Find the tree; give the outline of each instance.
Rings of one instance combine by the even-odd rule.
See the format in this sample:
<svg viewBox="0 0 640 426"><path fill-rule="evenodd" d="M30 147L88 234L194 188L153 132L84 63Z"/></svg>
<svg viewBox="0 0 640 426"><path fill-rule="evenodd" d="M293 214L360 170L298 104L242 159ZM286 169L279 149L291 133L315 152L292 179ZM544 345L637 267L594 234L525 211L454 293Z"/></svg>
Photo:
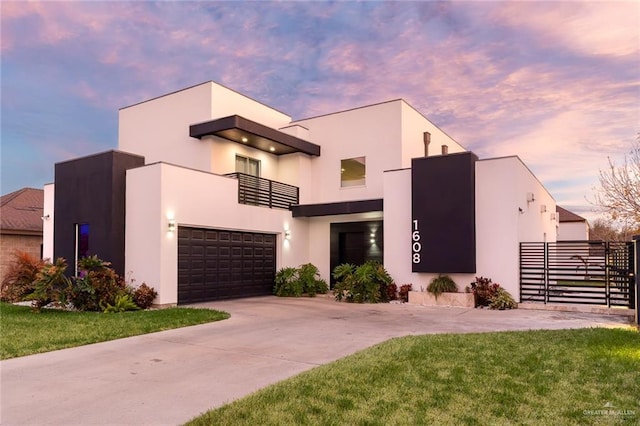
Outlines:
<svg viewBox="0 0 640 426"><path fill-rule="evenodd" d="M605 170L600 170L599 175L600 188L596 188L595 204L603 208L606 214L612 222L620 224L622 228L640 229L640 132L639 132L629 154L625 155L623 163L618 165L608 158L609 167Z"/></svg>
<svg viewBox="0 0 640 426"><path fill-rule="evenodd" d="M589 227L589 240L616 241L630 241L633 235L640 235L640 229L634 230L624 226L620 229L613 226L608 222L602 218L598 218Z"/></svg>

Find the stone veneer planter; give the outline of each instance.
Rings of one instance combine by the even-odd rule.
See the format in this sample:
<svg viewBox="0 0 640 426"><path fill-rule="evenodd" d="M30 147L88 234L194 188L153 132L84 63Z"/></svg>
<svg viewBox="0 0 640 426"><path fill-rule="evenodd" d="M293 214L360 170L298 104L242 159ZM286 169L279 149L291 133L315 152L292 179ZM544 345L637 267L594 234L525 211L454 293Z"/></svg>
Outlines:
<svg viewBox="0 0 640 426"><path fill-rule="evenodd" d="M428 292L410 291L408 303L413 304L427 306L438 306L461 307L468 307L472 308L475 307L474 297L473 293L441 293L436 300L434 295Z"/></svg>

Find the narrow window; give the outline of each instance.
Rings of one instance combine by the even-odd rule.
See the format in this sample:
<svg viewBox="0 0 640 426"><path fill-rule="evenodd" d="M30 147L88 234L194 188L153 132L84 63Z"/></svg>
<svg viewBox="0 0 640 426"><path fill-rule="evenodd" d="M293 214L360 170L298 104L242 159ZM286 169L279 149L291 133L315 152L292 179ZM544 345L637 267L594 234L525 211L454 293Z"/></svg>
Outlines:
<svg viewBox="0 0 640 426"><path fill-rule="evenodd" d="M77 265L79 260L89 255L89 223L82 223L80 224L75 224L75 242L76 240L75 249L75 275L77 276L78 272Z"/></svg>
<svg viewBox="0 0 640 426"><path fill-rule="evenodd" d="M354 158L341 160L341 187L365 186L366 168L366 161L364 156Z"/></svg>

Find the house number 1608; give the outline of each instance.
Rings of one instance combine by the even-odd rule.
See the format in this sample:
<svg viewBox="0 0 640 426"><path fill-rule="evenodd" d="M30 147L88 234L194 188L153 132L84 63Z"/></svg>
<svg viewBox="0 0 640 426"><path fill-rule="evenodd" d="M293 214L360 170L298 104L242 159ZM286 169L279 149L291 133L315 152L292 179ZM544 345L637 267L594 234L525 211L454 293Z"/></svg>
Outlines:
<svg viewBox="0 0 640 426"><path fill-rule="evenodd" d="M413 220L412 237L412 262L417 264L421 262L421 245L420 240L421 238L418 224L418 220Z"/></svg>

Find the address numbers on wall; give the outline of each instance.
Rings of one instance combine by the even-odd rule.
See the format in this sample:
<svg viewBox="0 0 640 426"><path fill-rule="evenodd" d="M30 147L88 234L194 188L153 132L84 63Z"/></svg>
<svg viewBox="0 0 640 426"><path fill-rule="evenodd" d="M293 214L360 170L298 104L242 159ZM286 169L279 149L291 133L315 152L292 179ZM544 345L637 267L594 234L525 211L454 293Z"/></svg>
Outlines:
<svg viewBox="0 0 640 426"><path fill-rule="evenodd" d="M421 263L421 253L422 245L420 241L421 239L420 231L419 226L419 220L413 220L412 223L412 263L417 264Z"/></svg>

